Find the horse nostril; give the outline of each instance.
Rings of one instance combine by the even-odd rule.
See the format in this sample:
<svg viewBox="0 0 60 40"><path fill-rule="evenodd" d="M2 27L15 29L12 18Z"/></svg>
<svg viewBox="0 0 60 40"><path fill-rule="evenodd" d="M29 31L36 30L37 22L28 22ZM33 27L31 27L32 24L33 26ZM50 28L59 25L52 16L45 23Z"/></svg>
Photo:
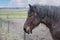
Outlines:
<svg viewBox="0 0 60 40"><path fill-rule="evenodd" d="M25 31L26 31L25 27L24 30Z"/></svg>
<svg viewBox="0 0 60 40"><path fill-rule="evenodd" d="M29 32L24 28L24 30L27 34Z"/></svg>

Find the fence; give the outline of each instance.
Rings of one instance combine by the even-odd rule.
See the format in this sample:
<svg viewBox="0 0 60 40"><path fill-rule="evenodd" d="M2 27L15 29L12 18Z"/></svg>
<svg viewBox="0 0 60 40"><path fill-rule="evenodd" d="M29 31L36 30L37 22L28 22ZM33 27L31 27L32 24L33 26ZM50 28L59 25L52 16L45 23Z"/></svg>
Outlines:
<svg viewBox="0 0 60 40"><path fill-rule="evenodd" d="M0 13L0 40L27 40L26 37L26 35L23 30L23 25L25 20L24 17L22 19L23 14L26 15L23 13L26 13L26 10L16 9L0 9L1 10ZM13 17L14 15L19 17L21 18L19 18ZM9 16L12 15L11 17ZM16 14L17 13L19 14ZM21 16L19 16L19 15L20 15Z"/></svg>
<svg viewBox="0 0 60 40"><path fill-rule="evenodd" d="M32 40L30 39L29 39L29 35L24 32L23 29L23 25L25 21L25 19L23 18L18 18L20 19L12 18L14 19L10 18L7 17L7 19L0 19L0 40Z"/></svg>
<svg viewBox="0 0 60 40"><path fill-rule="evenodd" d="M22 27L23 26L23 23L20 22L18 23L17 23L18 20L22 21L23 19L9 19L10 21L7 20L6 22L5 20L0 20L0 27L1 27L1 30L0 30L3 38L5 37L5 39L2 39L5 40L5 39L10 40L11 39L11 40L13 40L13 39L17 40L19 38L20 40L23 40L24 39L24 32L23 32L23 28ZM13 39L10 38L10 36L13 37ZM10 39L7 39L6 37L10 38ZM13 22L15 20L16 22ZM12 22L11 22L12 21ZM14 37L15 37L15 38ZM17 38L16 37L17 37ZM16 39L15 39L16 38Z"/></svg>
<svg viewBox="0 0 60 40"><path fill-rule="evenodd" d="M0 19L0 31L1 31L0 35L1 33L0 38L2 40L51 40L51 38L49 32L50 31L46 31L46 29L49 30L46 28L45 29L43 25L39 25L43 27L37 27L37 28L33 30L33 33L28 35L29 34L24 33L23 29L23 25L25 21L25 19L21 18L19 19L11 19L3 20L5 19ZM40 35L40 36L39 37L39 35ZM47 37L48 37L48 38L47 39Z"/></svg>
<svg viewBox="0 0 60 40"><path fill-rule="evenodd" d="M7 15L7 19L0 19L0 40L52 40L49 30L49 29L45 27L46 26L42 24L38 26L38 27L33 30L33 33L28 35L29 34L24 33L23 29L23 25L25 21L25 19L23 18L17 18L19 19L13 18L9 18Z"/></svg>
<svg viewBox="0 0 60 40"><path fill-rule="evenodd" d="M23 32L23 25L25 21L25 19L8 19L6 20L0 19L0 24L1 28L0 26L1 30L0 29L1 33L0 39L3 40L52 40L50 34L48 30L48 28L44 28L43 25L39 25L43 27L38 27L35 29L34 29L32 34L29 34L29 35ZM46 32L46 30L47 30L47 31ZM40 35L40 36L39 37L39 35Z"/></svg>

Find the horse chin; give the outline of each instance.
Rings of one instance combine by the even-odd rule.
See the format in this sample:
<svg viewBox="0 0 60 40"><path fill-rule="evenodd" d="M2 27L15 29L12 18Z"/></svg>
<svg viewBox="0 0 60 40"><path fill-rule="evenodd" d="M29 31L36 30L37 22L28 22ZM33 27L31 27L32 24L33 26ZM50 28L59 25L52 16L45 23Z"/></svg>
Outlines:
<svg viewBox="0 0 60 40"><path fill-rule="evenodd" d="M32 34L32 31L30 31L26 33L31 34Z"/></svg>
<svg viewBox="0 0 60 40"><path fill-rule="evenodd" d="M32 31L29 32L32 34Z"/></svg>

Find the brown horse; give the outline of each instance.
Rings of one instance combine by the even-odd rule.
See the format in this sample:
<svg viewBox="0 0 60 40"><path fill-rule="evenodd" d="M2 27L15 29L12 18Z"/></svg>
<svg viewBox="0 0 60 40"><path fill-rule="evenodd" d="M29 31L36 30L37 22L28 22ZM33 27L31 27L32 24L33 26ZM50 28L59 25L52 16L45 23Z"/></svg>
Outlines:
<svg viewBox="0 0 60 40"><path fill-rule="evenodd" d="M30 7L28 11L28 16L26 21L24 25L24 31L29 34L30 33L32 33L32 30L35 28L41 23L45 24L49 29L54 40L60 40L60 7L54 6L47 6L35 5L30 5L29 3L29 7Z"/></svg>

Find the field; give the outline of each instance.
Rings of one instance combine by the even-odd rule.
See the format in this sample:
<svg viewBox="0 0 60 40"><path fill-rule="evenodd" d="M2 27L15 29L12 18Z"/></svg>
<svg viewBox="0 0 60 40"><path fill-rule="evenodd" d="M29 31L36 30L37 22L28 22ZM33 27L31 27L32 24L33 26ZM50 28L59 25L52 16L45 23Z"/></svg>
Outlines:
<svg viewBox="0 0 60 40"><path fill-rule="evenodd" d="M42 24L38 26L38 27L34 29L32 34L28 35L29 34L24 34L23 27L25 21L27 16L27 11L26 10L18 9L0 9L0 40L52 40L51 35L48 28L46 27L44 27L46 26Z"/></svg>
<svg viewBox="0 0 60 40"><path fill-rule="evenodd" d="M0 9L0 40L23 40L24 38L24 34L22 26L23 26L24 21L27 16L27 14L26 10L16 9ZM20 26L21 26L21 27L20 28ZM20 36L19 37L19 35L20 35Z"/></svg>
<svg viewBox="0 0 60 40"><path fill-rule="evenodd" d="M0 18L4 18L3 19L8 17L9 18L24 18L28 15L27 14L26 10L16 9L0 9Z"/></svg>

